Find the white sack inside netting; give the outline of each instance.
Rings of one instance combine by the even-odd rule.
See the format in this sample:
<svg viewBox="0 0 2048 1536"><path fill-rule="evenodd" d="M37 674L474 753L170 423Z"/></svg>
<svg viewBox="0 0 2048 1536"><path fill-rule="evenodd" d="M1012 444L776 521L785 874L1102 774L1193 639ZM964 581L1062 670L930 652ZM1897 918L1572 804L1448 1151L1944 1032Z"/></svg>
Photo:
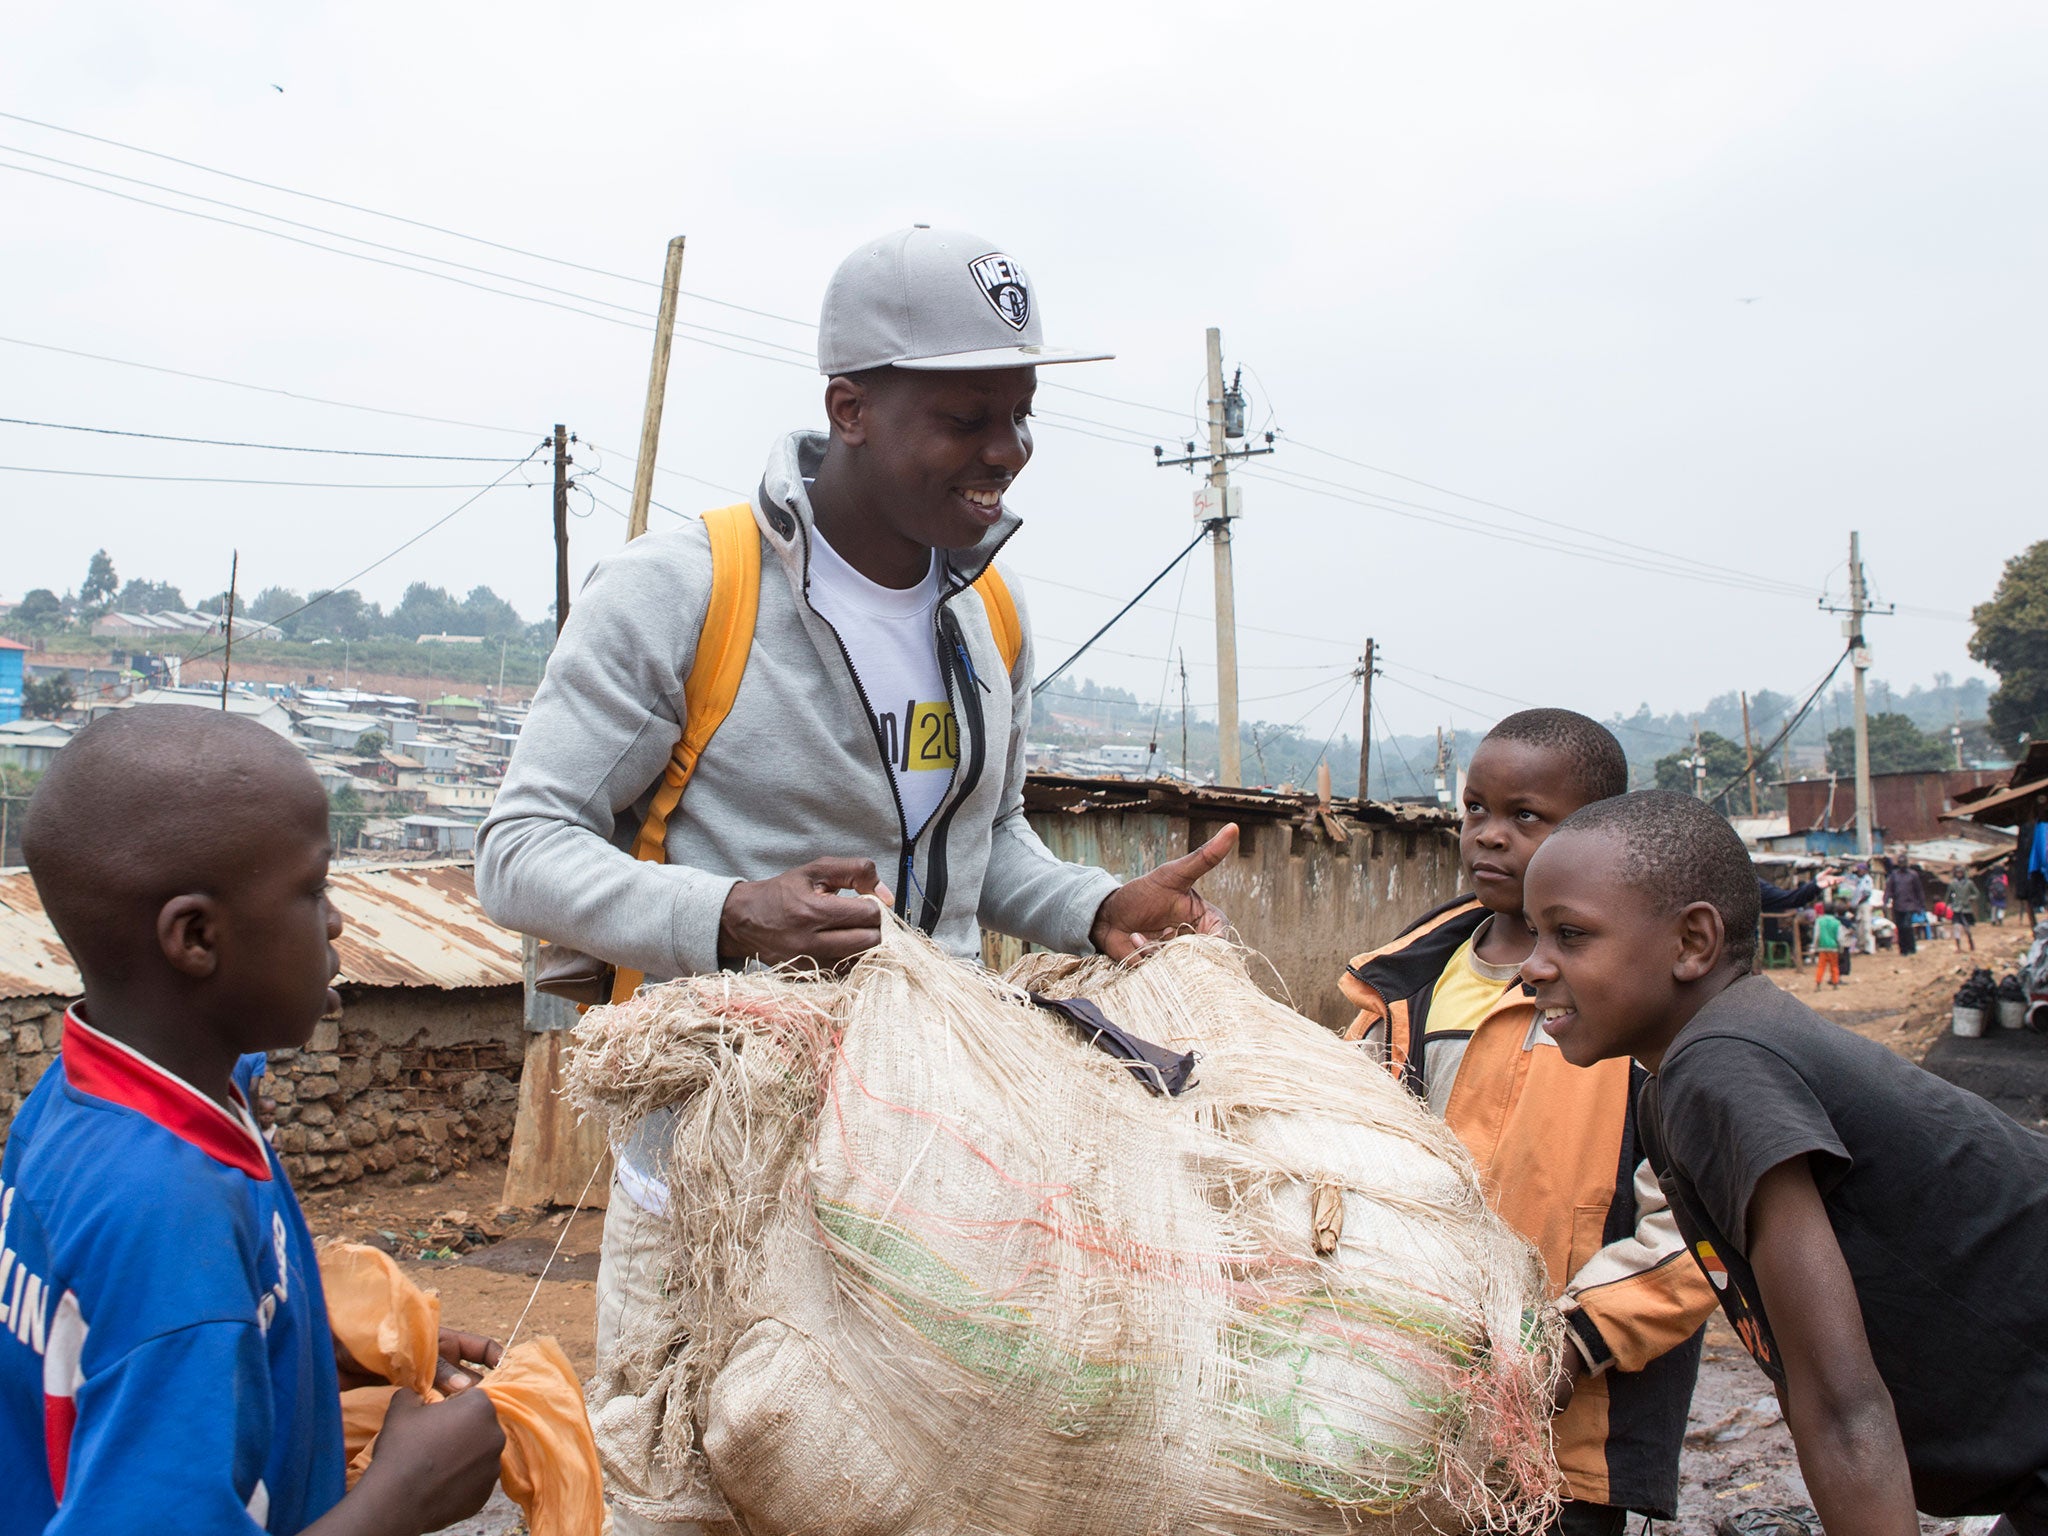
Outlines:
<svg viewBox="0 0 2048 1536"><path fill-rule="evenodd" d="M1240 950L1218 939L1178 938L1127 964L1032 955L1001 980L949 958L890 918L881 945L839 980L756 974L682 979L589 1015L579 1030L572 1092L622 1136L648 1111L672 1109L670 1276L663 1315L643 1318L592 1391L607 1468L641 1513L723 1506L753 1536L827 1530L852 1535L1534 1529L1555 1500L1547 1401L1560 1336L1538 1256L1486 1208L1469 1155L1371 1058L1261 993ZM1131 1034L1199 1057L1192 1087L1157 1097L1062 1018L1030 1004L1023 991L1088 999Z"/></svg>

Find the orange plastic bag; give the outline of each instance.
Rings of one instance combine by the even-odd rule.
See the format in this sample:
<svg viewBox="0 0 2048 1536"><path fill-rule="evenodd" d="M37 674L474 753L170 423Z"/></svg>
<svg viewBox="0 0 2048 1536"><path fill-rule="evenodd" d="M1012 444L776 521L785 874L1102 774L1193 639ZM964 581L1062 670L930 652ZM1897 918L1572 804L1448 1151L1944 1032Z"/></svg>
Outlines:
<svg viewBox="0 0 2048 1536"><path fill-rule="evenodd" d="M499 1476L507 1495L522 1507L532 1536L602 1536L612 1524L602 1496L602 1476L579 1381L567 1358L552 1337L516 1343L476 1387L489 1397L505 1436ZM351 1389L340 1394L350 1487L366 1468L392 1393L403 1385L430 1402L441 1396L433 1387L440 1323L439 1298L417 1286L386 1253L365 1245L333 1242L320 1249L320 1266L332 1331L361 1366L392 1384Z"/></svg>

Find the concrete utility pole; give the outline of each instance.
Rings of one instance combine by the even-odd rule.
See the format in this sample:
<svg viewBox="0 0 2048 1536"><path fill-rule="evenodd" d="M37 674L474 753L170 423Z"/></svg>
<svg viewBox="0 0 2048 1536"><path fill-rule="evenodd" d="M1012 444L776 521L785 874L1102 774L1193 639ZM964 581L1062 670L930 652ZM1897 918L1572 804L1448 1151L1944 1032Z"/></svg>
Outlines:
<svg viewBox="0 0 2048 1536"><path fill-rule="evenodd" d="M1237 664L1230 524L1241 515L1241 492L1229 485L1229 461L1272 453L1272 432L1264 433L1266 447L1229 448L1228 443L1246 436L1246 403L1239 381L1224 386L1220 330L1211 326L1206 333L1207 371L1208 451L1203 453L1189 440L1186 455L1167 459L1163 447L1155 446L1155 462L1162 467L1207 465L1206 481L1195 497L1196 517L1210 533L1214 552L1218 675L1219 785L1236 786L1243 784L1239 730Z"/></svg>
<svg viewBox="0 0 2048 1536"><path fill-rule="evenodd" d="M1375 640L1369 636L1366 642L1361 666L1362 692L1361 735L1357 797L1362 801L1368 797L1372 716L1371 711L1372 680L1375 673Z"/></svg>
<svg viewBox="0 0 2048 1536"><path fill-rule="evenodd" d="M1696 717L1693 730L1693 752L1691 760L1694 774L1695 790L1695 798L1705 800L1706 763L1701 746L1701 734L1699 724Z"/></svg>
<svg viewBox="0 0 2048 1536"><path fill-rule="evenodd" d="M1759 814L1753 741L1749 708L1746 691L1741 694L1745 755L1745 775L1747 780L1750 811L1750 816L1755 819Z"/></svg>
<svg viewBox="0 0 2048 1536"><path fill-rule="evenodd" d="M1853 727L1857 853L1867 859L1873 851L1872 797L1867 724L1866 674L1871 664L1871 654L1864 631L1864 620L1873 614L1887 615L1895 611L1892 605L1873 606L1869 600L1867 582L1860 552L1860 533L1850 532L1849 558L1850 606L1846 609L1829 605L1823 596L1820 606L1828 611L1847 614L1842 627L1847 638L1853 678Z"/></svg>
<svg viewBox="0 0 2048 1536"><path fill-rule="evenodd" d="M567 478L566 472L571 460L566 450L569 440L564 424L556 423L552 437L554 482L553 517L556 568L555 573L557 626L558 635L566 623L570 599L569 592Z"/></svg>
<svg viewBox="0 0 2048 1536"><path fill-rule="evenodd" d="M1959 705L1956 710L1955 719L1950 732L1954 754L1956 770L1961 771L1965 769L1963 746L1963 732L1960 722Z"/></svg>
<svg viewBox="0 0 2048 1536"><path fill-rule="evenodd" d="M1870 662L1862 625L1867 609L1867 594L1860 552L1860 532L1850 532L1849 572L1851 595L1849 643L1851 647L1857 853L1867 859L1873 851L1872 798L1866 702L1866 673Z"/></svg>
<svg viewBox="0 0 2048 1536"><path fill-rule="evenodd" d="M1436 752L1434 768L1434 790L1436 799L1440 807L1449 807L1451 801L1446 782L1446 763L1444 737L1443 729L1439 726L1436 730Z"/></svg>
<svg viewBox="0 0 2048 1536"><path fill-rule="evenodd" d="M1212 327L1207 330L1207 375L1211 467L1207 478L1218 514L1210 524L1214 556L1214 603L1218 665L1219 764L1221 784L1232 786L1243 784L1239 738L1238 690L1228 472L1225 450L1225 410L1220 329Z"/></svg>

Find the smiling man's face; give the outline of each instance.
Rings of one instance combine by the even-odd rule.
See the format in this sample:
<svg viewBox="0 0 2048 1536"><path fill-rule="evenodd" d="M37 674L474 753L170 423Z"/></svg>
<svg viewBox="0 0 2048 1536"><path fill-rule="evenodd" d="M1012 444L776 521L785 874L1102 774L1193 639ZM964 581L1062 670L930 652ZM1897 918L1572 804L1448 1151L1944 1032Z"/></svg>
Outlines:
<svg viewBox="0 0 2048 1536"><path fill-rule="evenodd" d="M1028 423L1037 380L1034 367L957 372L892 369L868 386L859 428L866 490L893 533L923 547L956 550L973 548L1002 516L1004 492L1029 461L1034 447Z"/></svg>
<svg viewBox="0 0 2048 1536"><path fill-rule="evenodd" d="M1523 880L1531 856L1560 822L1587 802L1570 761L1558 750L1506 738L1486 740L1475 753L1467 773L1460 833L1460 854L1465 878L1484 906L1496 913L1517 914L1524 908Z"/></svg>

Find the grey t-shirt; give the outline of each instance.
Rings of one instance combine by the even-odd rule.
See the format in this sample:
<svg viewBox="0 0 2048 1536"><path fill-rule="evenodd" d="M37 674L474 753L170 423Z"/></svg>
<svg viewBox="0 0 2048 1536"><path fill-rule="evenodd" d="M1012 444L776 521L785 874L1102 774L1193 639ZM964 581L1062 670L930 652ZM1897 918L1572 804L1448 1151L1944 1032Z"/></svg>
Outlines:
<svg viewBox="0 0 2048 1536"><path fill-rule="evenodd" d="M2037 1475L2048 1470L2048 1142L1977 1097L1823 1018L1763 977L1749 977L1718 995L1678 1034L1638 1105L1644 1145L1689 1247L1714 1286L1732 1325L1768 1376L1783 1384L1780 1354L1749 1263L1748 1210L1759 1178L1791 1157L1807 1156L1855 1287L1874 1360L1893 1398L1919 1508L1939 1516L1999 1513L2038 1490Z"/></svg>

